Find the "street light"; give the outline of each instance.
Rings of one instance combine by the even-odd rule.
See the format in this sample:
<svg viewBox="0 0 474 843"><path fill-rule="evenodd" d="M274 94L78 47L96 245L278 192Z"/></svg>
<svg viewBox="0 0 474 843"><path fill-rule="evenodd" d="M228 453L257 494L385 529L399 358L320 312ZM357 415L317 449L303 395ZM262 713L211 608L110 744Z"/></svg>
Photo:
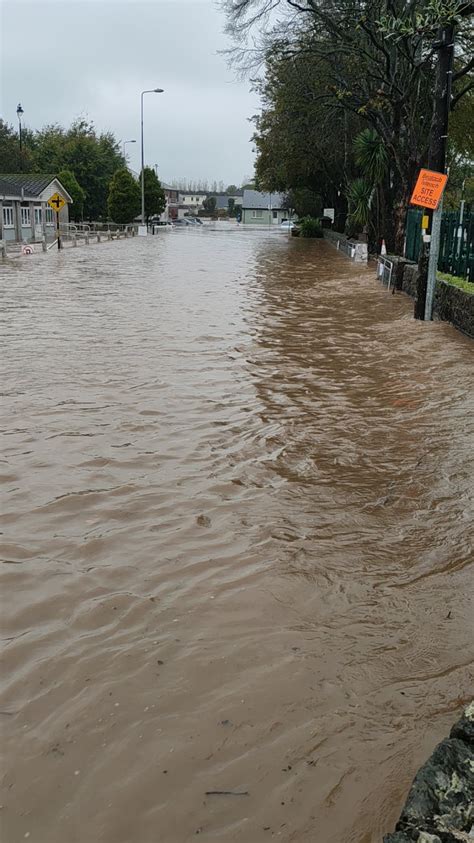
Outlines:
<svg viewBox="0 0 474 843"><path fill-rule="evenodd" d="M145 202L144 179L144 142L143 119L143 98L145 93L163 93L165 89L158 88L152 89L141 92L141 211L142 225L145 225Z"/></svg>
<svg viewBox="0 0 474 843"><path fill-rule="evenodd" d="M19 102L16 110L17 116L19 123L19 133L20 155L20 172L23 168L22 145L22 127L21 118L24 112L23 108Z"/></svg>
<svg viewBox="0 0 474 843"><path fill-rule="evenodd" d="M132 139L130 140L123 141L122 148L123 146L123 156L125 159L125 148L126 144L135 143L136 143L136 139Z"/></svg>

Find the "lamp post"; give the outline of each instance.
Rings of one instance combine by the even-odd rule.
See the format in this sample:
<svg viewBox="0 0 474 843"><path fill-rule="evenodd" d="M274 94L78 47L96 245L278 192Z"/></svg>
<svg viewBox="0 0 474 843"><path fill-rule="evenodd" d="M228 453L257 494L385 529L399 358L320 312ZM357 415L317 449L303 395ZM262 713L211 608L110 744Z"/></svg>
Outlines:
<svg viewBox="0 0 474 843"><path fill-rule="evenodd" d="M19 102L16 111L19 123L19 134L20 156L20 171L22 171L23 167L22 144L22 126L21 119L24 112L23 108Z"/></svg>
<svg viewBox="0 0 474 843"><path fill-rule="evenodd" d="M129 140L123 141L122 147L124 160L126 155L125 148L126 144L135 143L136 143L136 139L133 139Z"/></svg>
<svg viewBox="0 0 474 843"><path fill-rule="evenodd" d="M159 87L155 89L151 89L141 92L141 211L142 225L145 226L145 202L144 179L144 142L143 119L143 98L145 93L162 93L165 91Z"/></svg>

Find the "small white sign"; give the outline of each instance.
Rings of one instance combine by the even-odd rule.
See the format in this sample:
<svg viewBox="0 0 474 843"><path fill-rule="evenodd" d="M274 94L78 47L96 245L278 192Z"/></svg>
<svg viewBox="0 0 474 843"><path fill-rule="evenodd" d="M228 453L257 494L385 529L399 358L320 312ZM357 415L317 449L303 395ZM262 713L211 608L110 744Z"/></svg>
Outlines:
<svg viewBox="0 0 474 843"><path fill-rule="evenodd" d="M138 236L147 236L147 226L145 225L139 225L138 228Z"/></svg>
<svg viewBox="0 0 474 843"><path fill-rule="evenodd" d="M335 209L333 208L325 208L323 211L323 216L331 219L331 220L334 224L335 214Z"/></svg>

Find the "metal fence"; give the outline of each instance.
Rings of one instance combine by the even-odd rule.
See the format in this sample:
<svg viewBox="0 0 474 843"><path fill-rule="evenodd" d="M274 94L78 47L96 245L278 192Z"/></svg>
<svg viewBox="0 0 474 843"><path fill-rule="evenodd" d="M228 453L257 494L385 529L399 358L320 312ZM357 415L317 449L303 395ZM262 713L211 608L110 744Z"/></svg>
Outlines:
<svg viewBox="0 0 474 843"><path fill-rule="evenodd" d="M386 285L388 290L390 290L392 278L393 270L393 261L388 258L384 256L379 255L377 263L377 275L384 285Z"/></svg>
<svg viewBox="0 0 474 843"><path fill-rule="evenodd" d="M474 282L474 212L465 210L462 222L460 222L460 211L447 211L442 214L440 248L438 264L438 270L454 275L467 278ZM409 209L407 217L405 255L409 260L418 261L421 243L421 225L423 210Z"/></svg>

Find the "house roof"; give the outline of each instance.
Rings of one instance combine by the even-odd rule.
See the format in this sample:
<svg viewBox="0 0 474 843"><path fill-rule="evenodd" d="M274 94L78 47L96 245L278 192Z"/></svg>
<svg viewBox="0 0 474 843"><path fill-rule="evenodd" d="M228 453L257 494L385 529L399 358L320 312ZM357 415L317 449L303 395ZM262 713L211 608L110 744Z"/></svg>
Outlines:
<svg viewBox="0 0 474 843"><path fill-rule="evenodd" d="M274 210L285 209L285 195L281 193L263 193L255 190L245 189L243 195L243 200L242 205L243 209L269 209L270 207Z"/></svg>
<svg viewBox="0 0 474 843"><path fill-rule="evenodd" d="M54 174L22 174L0 174L0 196L3 195L22 197L22 193L25 197L38 198L47 187L55 180L59 181L58 177ZM72 202L72 198L61 184L62 190L69 202Z"/></svg>

